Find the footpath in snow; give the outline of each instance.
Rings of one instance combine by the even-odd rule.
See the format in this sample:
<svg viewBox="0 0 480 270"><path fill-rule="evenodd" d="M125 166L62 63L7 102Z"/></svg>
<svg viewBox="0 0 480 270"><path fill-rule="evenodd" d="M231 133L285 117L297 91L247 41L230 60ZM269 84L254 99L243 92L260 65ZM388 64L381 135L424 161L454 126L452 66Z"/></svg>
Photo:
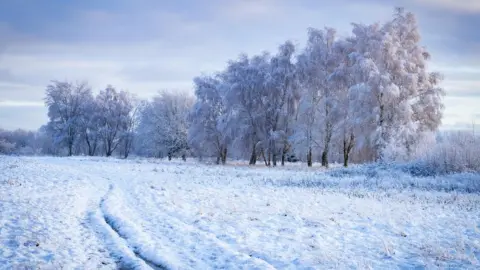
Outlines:
<svg viewBox="0 0 480 270"><path fill-rule="evenodd" d="M208 166L191 162L170 162L155 160L123 160L96 158L24 158L0 157L0 269L30 268L51 269L282 269L337 269L352 268L369 269L455 268L472 269L480 267L480 195L467 188L474 181L480 180L476 175L439 178L417 178L397 172L364 173L357 171L334 173L293 166L282 168L254 168L243 166Z"/></svg>

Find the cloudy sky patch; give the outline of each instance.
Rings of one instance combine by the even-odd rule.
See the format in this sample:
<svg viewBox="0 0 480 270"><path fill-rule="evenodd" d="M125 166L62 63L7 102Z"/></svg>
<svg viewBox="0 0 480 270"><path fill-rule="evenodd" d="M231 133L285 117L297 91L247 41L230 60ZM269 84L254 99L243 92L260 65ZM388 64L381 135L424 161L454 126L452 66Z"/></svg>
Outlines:
<svg viewBox="0 0 480 270"><path fill-rule="evenodd" d="M403 6L417 14L424 45L432 52L432 68L445 74L446 79L444 83L447 93L444 127L471 123L480 113L480 90L480 33L476 28L480 23L480 1L428 0L349 0L322 1L306 0L293 1L281 0L214 0L196 1L192 0L168 1L141 0L137 1L117 0L97 1L93 0L75 1L52 0L48 1L19 0L0 2L0 127L36 129L46 122L46 110L42 105L45 86L52 80L88 81L96 92L110 83L120 89L128 90L143 98L150 98L159 90L192 91L192 78L203 73L210 73L223 69L229 59L236 58L242 51L250 54L259 53L265 50L274 51L279 44L289 39L302 46L305 41L307 27L321 28L325 26L336 27L340 35L349 35L351 22L371 23L389 19L395 6Z"/></svg>

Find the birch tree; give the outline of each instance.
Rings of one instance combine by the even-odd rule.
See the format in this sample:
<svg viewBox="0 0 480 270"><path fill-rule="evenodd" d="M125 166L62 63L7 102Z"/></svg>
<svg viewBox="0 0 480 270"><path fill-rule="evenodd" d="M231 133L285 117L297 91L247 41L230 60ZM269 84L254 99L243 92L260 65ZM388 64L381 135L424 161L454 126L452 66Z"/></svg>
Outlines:
<svg viewBox="0 0 480 270"><path fill-rule="evenodd" d="M190 124L188 132L188 140L190 145L197 149L197 152L209 155L213 154L216 158L216 164L226 164L228 145L231 136L227 133L226 118L227 116L224 98L225 94L225 84L218 76L214 77L210 76L203 76L194 78L196 101L189 116Z"/></svg>
<svg viewBox="0 0 480 270"><path fill-rule="evenodd" d="M306 119L307 155L307 162L308 166L312 166L312 152L314 144L318 144L322 146L322 166L328 166L328 157L333 130L334 122L332 118L334 91L330 77L336 67L337 63L334 58L333 47L335 42L336 30L327 27L324 31L311 28L309 31L307 45L304 51L299 57L298 62L301 81L304 91L303 95L304 115ZM315 132L323 137L321 144L318 137L314 136ZM319 134L314 131L315 128L322 130Z"/></svg>
<svg viewBox="0 0 480 270"><path fill-rule="evenodd" d="M264 104L269 101L265 99L264 95L267 89L266 78L269 68L270 55L267 53L255 56L250 59L246 55L242 55L237 61L230 61L226 70L222 75L227 85L227 90L225 99L228 113L228 125L233 128L232 133L236 133L235 143L246 148L250 148L250 165L256 164L258 151L264 156L265 163L267 163L263 149L266 147L260 143L266 139L265 122L265 115Z"/></svg>
<svg viewBox="0 0 480 270"><path fill-rule="evenodd" d="M280 148L281 160L283 166L285 162L285 156L290 146L288 138L291 132L291 121L297 110L300 94L296 70L296 67L293 61L295 47L292 42L288 41L279 47L279 52L270 60L270 70L267 79L267 90L265 93L265 98L268 102L264 104L266 121L267 137L268 153L272 155L273 166L277 166L277 157L278 151Z"/></svg>

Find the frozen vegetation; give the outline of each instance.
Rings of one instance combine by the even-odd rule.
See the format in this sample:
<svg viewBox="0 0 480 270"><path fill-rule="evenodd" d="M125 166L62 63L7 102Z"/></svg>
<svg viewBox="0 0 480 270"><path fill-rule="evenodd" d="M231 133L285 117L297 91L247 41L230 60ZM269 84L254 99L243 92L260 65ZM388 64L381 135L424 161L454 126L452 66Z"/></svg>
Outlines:
<svg viewBox="0 0 480 270"><path fill-rule="evenodd" d="M430 53L422 44L416 16L398 7L390 19L382 23L353 24L350 36L339 36L333 28L309 28L303 49L287 40L273 53L240 56L226 64L225 69L193 78L194 95L164 90L149 100L142 100L130 93L109 85L102 89L94 89L86 82L53 81L45 87L45 100L49 121L37 131L0 131L0 173L0 269L438 269L480 269L480 139L474 128L457 132L439 132L444 110L442 75L429 69Z"/></svg>
<svg viewBox="0 0 480 270"><path fill-rule="evenodd" d="M43 269L114 269L122 267L132 269L210 269L214 268L241 269L305 269L372 268L376 269L449 268L473 269L480 267L480 174L460 174L432 177L414 176L404 169L369 165L323 170L290 164L284 168L252 167L244 164L213 166L192 162L145 159L122 160L101 158L4 157L0 161L0 269L38 268Z"/></svg>

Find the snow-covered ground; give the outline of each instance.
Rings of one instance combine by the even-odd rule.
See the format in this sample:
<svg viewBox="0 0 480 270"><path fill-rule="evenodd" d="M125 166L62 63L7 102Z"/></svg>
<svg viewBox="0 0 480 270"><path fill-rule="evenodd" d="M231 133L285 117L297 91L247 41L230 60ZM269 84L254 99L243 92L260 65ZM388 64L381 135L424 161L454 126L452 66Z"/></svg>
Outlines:
<svg viewBox="0 0 480 270"><path fill-rule="evenodd" d="M436 178L414 177L398 171L359 167L347 170L335 169L328 171L293 165L282 168L249 167L241 165L209 166L192 162L149 160L124 160L97 158L0 157L0 269L217 269L398 269L449 268L474 269L480 266L480 175L468 174Z"/></svg>

